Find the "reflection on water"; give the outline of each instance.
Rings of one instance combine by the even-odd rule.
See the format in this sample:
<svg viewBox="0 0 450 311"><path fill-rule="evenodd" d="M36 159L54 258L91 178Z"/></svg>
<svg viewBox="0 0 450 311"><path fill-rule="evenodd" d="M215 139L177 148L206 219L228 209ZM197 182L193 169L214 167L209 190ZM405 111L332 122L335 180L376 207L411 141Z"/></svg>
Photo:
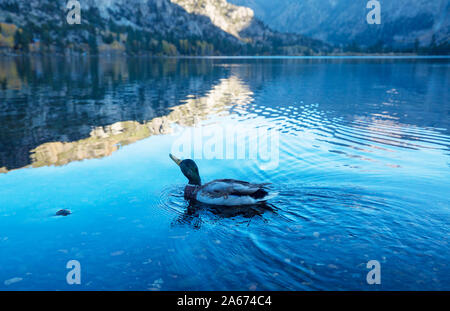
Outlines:
<svg viewBox="0 0 450 311"><path fill-rule="evenodd" d="M78 259L86 270L80 289L198 290L425 289L449 289L449 240L450 136L449 59L165 59L85 58L63 59L31 58L1 58L0 63L0 173L0 248L0 289L73 289L65 283L64 267L68 260ZM167 156L176 139L172 133L179 128L205 128L212 123L222 127L242 125L244 129L269 128L279 133L279 166L265 170L250 159L196 159L203 180L230 178L269 183L278 196L265 205L233 209L189 204L182 198L184 177ZM375 289L366 283L366 262L378 259L382 268L382 284ZM60 208L73 211L69 217L52 217Z"/></svg>
<svg viewBox="0 0 450 311"><path fill-rule="evenodd" d="M169 60L163 62L153 61L118 59L72 59L68 61L43 58L9 58L0 60L0 76L4 76L5 90L1 93L0 118L2 129L0 143L0 166L7 170L23 167L30 164L30 151L43 144L50 142L71 142L89 138L94 128L110 126L118 122L131 121L142 123L168 114L172 106L179 105L180 101L193 94L197 97L208 91L223 78L217 74L215 69L200 60L192 63ZM127 124L125 128L134 126Z"/></svg>
<svg viewBox="0 0 450 311"><path fill-rule="evenodd" d="M209 116L216 114L221 115L232 105L238 105L248 103L251 93L235 76L229 78L220 80L219 84L215 85L204 97L196 98L193 94L187 97L195 97L182 101L185 103L170 108L170 112L165 116L157 117L151 120L140 123L136 121L127 121L117 122L111 125L101 127L97 127L92 130L89 137L75 142L53 142L42 144L31 151L32 166L37 167L45 165L64 165L70 162L93 158L101 158L109 155L120 147L129 144L153 135L164 134L168 134L173 132L172 126L174 123L186 127L193 126L199 121L204 120Z"/></svg>
<svg viewBox="0 0 450 311"><path fill-rule="evenodd" d="M276 213L276 207L272 204L265 202L259 204L230 208L226 206L214 206L197 202L191 202L187 205L184 199L184 185L176 187L172 186L165 188L161 192L159 205L177 215L173 221L171 226L190 226L195 229L200 229L203 222L208 222L214 224L219 224L225 218L233 218L233 220L240 216L243 220L236 220L237 223L249 225L254 217L259 217L264 220L264 213Z"/></svg>

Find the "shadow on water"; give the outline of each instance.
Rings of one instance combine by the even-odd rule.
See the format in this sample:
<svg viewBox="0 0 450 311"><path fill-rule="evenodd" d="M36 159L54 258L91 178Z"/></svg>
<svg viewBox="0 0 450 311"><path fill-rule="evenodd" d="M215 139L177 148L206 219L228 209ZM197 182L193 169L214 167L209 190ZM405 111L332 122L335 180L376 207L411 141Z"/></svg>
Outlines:
<svg viewBox="0 0 450 311"><path fill-rule="evenodd" d="M212 220L214 223L224 218L236 218L241 217L242 221L237 220L237 223L245 223L248 227L254 217L261 217L265 223L269 220L262 218L265 212L270 212L275 213L276 210L274 206L268 203L262 203L257 205L239 206L234 207L224 206L217 206L209 205L198 202L190 202L186 209L186 211L173 222L172 225L187 225L191 226L195 229L200 229L201 225L204 221Z"/></svg>
<svg viewBox="0 0 450 311"><path fill-rule="evenodd" d="M220 224L221 220L226 219L232 219L235 224L250 226L252 219L256 217L267 223L268 219L264 217L265 212L273 214L277 212L277 208L272 204L268 202L263 202L259 204L240 206L223 206L206 204L196 201L186 201L183 196L184 186L173 187L171 186L164 189L161 193L159 203L159 207L168 210L171 214L175 213L178 215L172 222L172 226L188 226L196 230L200 229L203 223L214 224Z"/></svg>

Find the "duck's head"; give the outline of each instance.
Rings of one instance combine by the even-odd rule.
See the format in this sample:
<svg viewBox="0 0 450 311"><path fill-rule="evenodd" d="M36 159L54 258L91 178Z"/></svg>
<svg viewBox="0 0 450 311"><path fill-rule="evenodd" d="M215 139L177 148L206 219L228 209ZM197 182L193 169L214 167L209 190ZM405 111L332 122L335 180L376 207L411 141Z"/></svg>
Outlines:
<svg viewBox="0 0 450 311"><path fill-rule="evenodd" d="M179 166L183 174L188 178L189 182L189 184L194 185L201 185L201 179L200 177L198 168L196 164L193 160L189 159L181 160L171 154L169 154L170 158Z"/></svg>

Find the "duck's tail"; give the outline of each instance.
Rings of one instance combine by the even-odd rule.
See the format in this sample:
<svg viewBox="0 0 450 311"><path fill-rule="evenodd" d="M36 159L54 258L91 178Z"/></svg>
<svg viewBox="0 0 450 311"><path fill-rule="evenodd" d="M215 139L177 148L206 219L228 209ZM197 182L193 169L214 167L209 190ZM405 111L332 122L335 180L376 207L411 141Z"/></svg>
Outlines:
<svg viewBox="0 0 450 311"><path fill-rule="evenodd" d="M255 193L255 194L259 192L258 197L254 197L254 199L258 202L264 202L273 198L277 196L278 196L278 192L269 192L263 189L261 189L256 192ZM261 194L265 193L264 194L264 195ZM253 195L252 196L253 198Z"/></svg>
<svg viewBox="0 0 450 311"><path fill-rule="evenodd" d="M250 195L253 198L259 200L257 199L261 199L265 197L269 194L268 191L265 190L261 188L262 189L259 189L255 192Z"/></svg>

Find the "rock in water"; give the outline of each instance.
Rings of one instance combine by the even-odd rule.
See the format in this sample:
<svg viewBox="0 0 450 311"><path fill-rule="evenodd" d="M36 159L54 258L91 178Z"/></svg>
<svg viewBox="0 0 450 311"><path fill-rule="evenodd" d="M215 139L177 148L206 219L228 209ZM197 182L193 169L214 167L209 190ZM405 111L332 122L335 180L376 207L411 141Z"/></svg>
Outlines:
<svg viewBox="0 0 450 311"><path fill-rule="evenodd" d="M23 279L19 277L16 277L9 279L5 281L4 280L4 285L8 286L15 283L22 281Z"/></svg>
<svg viewBox="0 0 450 311"><path fill-rule="evenodd" d="M71 211L66 209L62 209L56 212L56 216L67 216L71 214Z"/></svg>

